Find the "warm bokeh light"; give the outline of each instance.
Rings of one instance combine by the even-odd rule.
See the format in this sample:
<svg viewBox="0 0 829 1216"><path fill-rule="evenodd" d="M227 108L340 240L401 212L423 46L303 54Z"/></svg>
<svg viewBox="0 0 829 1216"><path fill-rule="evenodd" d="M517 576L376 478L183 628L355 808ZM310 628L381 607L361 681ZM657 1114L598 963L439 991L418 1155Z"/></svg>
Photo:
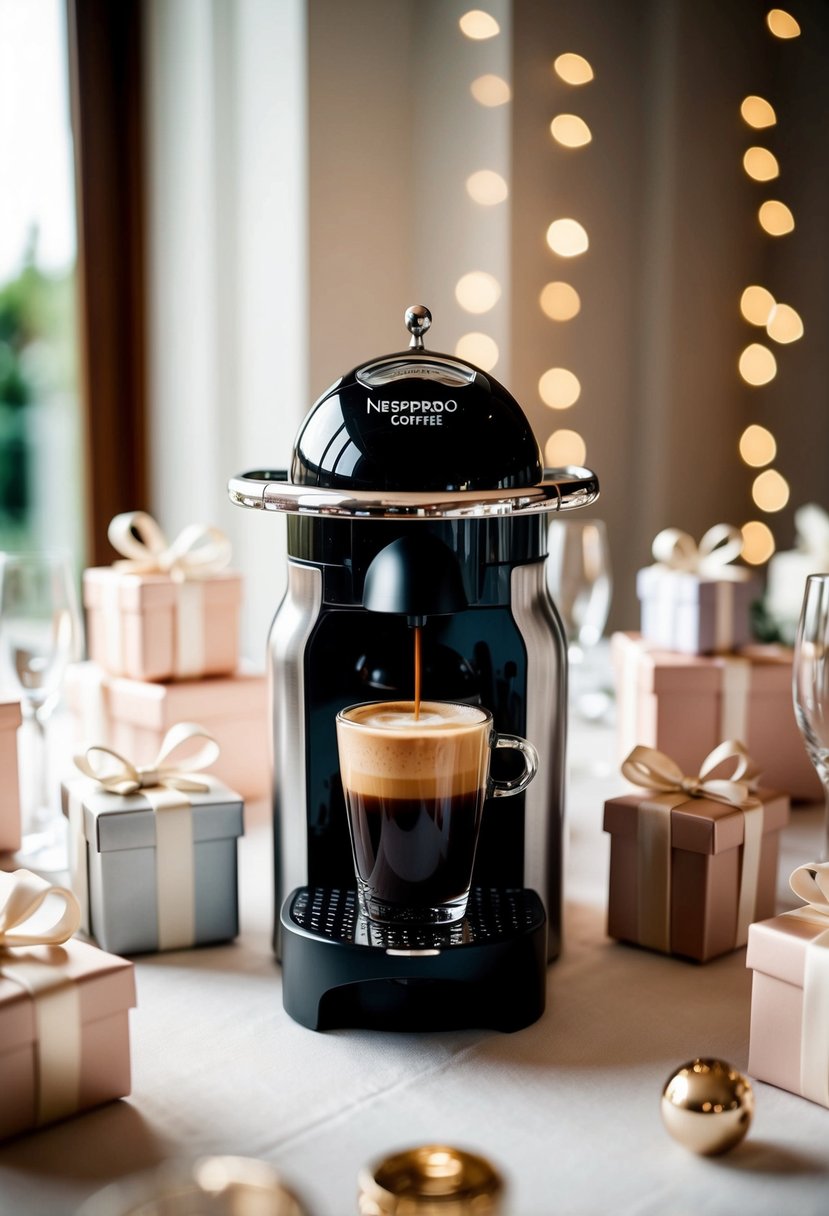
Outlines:
<svg viewBox="0 0 829 1216"><path fill-rule="evenodd" d="M758 424L752 424L746 428L740 438L739 445L740 456L746 464L752 467L761 467L770 463L775 458L777 451L776 439L768 429Z"/></svg>
<svg viewBox="0 0 829 1216"><path fill-rule="evenodd" d="M477 171L469 176L466 181L466 189L473 201L484 206L491 206L503 202L508 196L508 187L504 178L497 172L485 169Z"/></svg>
<svg viewBox="0 0 829 1216"><path fill-rule="evenodd" d="M458 357L476 365L486 372L491 371L497 363L499 356L499 349L496 342L488 335L478 332L471 332L462 336L455 345L455 353Z"/></svg>
<svg viewBox="0 0 829 1216"><path fill-rule="evenodd" d="M776 114L770 103L761 97L754 95L750 95L745 98L741 104L740 111L745 122L750 126L758 129L773 126L776 122Z"/></svg>
<svg viewBox="0 0 829 1216"><path fill-rule="evenodd" d="M589 127L585 121L577 115L569 114L560 114L552 119L550 126L551 134L558 143L566 147L574 148L581 147L591 142L592 134Z"/></svg>
<svg viewBox="0 0 829 1216"><path fill-rule="evenodd" d="M538 386L539 395L544 403L552 409L566 409L570 407L578 400L581 390L581 385L576 375L568 369L562 368L551 368L544 372L539 381Z"/></svg>
<svg viewBox="0 0 829 1216"><path fill-rule="evenodd" d="M787 344L802 338L804 331L804 327L801 317L794 308L786 304L781 303L775 305L771 312L766 327L768 335L778 343Z"/></svg>
<svg viewBox="0 0 829 1216"><path fill-rule="evenodd" d="M585 84L593 80L594 76L593 70L587 59L575 53L570 52L559 55L554 61L553 68L556 74L566 83L577 86Z"/></svg>
<svg viewBox="0 0 829 1216"><path fill-rule="evenodd" d="M745 153L743 159L743 165L748 176L757 181L766 181L771 180L779 176L779 165L777 159L768 149L757 146L751 146Z"/></svg>
<svg viewBox="0 0 829 1216"><path fill-rule="evenodd" d="M500 27L497 21L490 14L480 10L470 10L463 15L459 21L460 28L464 35L473 40L485 40L496 36L500 31Z"/></svg>
<svg viewBox="0 0 829 1216"><path fill-rule="evenodd" d="M775 551L775 543L772 533L765 523L758 521L750 521L741 528L743 540L742 557L748 564L759 565L768 561Z"/></svg>
<svg viewBox="0 0 829 1216"><path fill-rule="evenodd" d="M579 313L581 306L581 302L578 292L568 283L561 281L554 281L545 285L539 297L540 307L547 317L556 321L566 321L571 319Z"/></svg>
<svg viewBox="0 0 829 1216"><path fill-rule="evenodd" d="M472 81L470 87L473 98L480 104L487 107L496 107L511 101L511 89L506 80L496 74L485 74Z"/></svg>
<svg viewBox="0 0 829 1216"><path fill-rule="evenodd" d="M777 367L774 355L768 348L754 342L744 349L740 356L739 363L739 372L743 379L750 385L761 386L771 381L776 374Z"/></svg>
<svg viewBox="0 0 829 1216"><path fill-rule="evenodd" d="M586 230L578 221L570 218L562 218L551 223L546 234L546 241L552 251L562 257L574 257L586 252L589 246L589 240Z"/></svg>
<svg viewBox="0 0 829 1216"><path fill-rule="evenodd" d="M459 279L455 288L455 294L458 304L468 312L478 314L489 311L497 302L501 294L501 287L496 278L487 272L475 271L466 274Z"/></svg>
<svg viewBox="0 0 829 1216"><path fill-rule="evenodd" d="M776 302L773 295L766 289L757 285L751 285L744 290L741 297L740 308L742 315L746 321L753 325L760 326L766 325Z"/></svg>
<svg viewBox="0 0 829 1216"><path fill-rule="evenodd" d="M758 508L769 513L776 512L785 507L789 499L790 493L789 484L780 473L773 469L767 469L755 478L752 487L752 498Z"/></svg>
<svg viewBox="0 0 829 1216"><path fill-rule="evenodd" d="M783 203L777 200L768 200L761 205L758 214L759 221L762 227L770 236L782 236L794 230L795 222L791 210Z"/></svg>
<svg viewBox="0 0 829 1216"><path fill-rule="evenodd" d="M549 467L559 467L569 465L584 465L586 461L586 445L584 440L578 432L566 429L561 429L552 433L545 443L544 452L545 464Z"/></svg>
<svg viewBox="0 0 829 1216"><path fill-rule="evenodd" d="M771 9L767 15L766 20L769 29L774 36L780 39L786 40L794 38L800 35L801 31L800 25L793 16L783 9Z"/></svg>

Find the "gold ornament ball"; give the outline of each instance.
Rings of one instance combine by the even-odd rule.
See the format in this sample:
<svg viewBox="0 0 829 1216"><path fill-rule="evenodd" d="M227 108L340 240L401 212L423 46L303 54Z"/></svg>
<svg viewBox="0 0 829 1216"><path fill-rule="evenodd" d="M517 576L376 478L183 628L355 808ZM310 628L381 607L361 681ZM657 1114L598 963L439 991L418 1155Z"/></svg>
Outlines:
<svg viewBox="0 0 829 1216"><path fill-rule="evenodd" d="M724 1060L699 1058L684 1064L671 1075L664 1087L661 1100L661 1117L670 1135L688 1149L702 1155L717 1155L727 1152L738 1144L746 1134L752 1121L754 1106L753 1090L747 1078Z"/></svg>

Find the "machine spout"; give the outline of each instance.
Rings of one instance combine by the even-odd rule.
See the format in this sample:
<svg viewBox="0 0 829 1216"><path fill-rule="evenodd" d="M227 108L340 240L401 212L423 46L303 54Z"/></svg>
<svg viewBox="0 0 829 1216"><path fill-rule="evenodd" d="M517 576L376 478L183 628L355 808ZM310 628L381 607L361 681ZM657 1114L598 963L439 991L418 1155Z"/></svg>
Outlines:
<svg viewBox="0 0 829 1216"><path fill-rule="evenodd" d="M467 608L468 604L457 556L441 540L428 533L417 534L418 530L414 528L413 535L399 538L378 552L366 571L362 606L371 611L407 616L410 626L422 625L427 616L453 614Z"/></svg>

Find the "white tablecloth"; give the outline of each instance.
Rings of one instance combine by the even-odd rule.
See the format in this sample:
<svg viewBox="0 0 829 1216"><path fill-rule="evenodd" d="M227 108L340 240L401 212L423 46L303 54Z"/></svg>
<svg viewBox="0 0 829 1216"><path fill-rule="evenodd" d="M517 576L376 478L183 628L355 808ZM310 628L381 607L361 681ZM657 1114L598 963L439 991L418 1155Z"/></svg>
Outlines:
<svg viewBox="0 0 829 1216"><path fill-rule="evenodd" d="M676 1066L696 1055L718 1055L746 1069L751 985L743 951L701 967L610 942L603 933L609 844L601 829L603 800L623 787L611 773L612 737L607 728L580 726L572 731L565 950L548 975L548 1011L539 1023L514 1035L475 1031L417 1035L348 1030L315 1034L292 1022L281 1009L280 974L271 954L271 843L262 807L240 846L242 933L236 945L147 957L137 961L138 1008L131 1013L134 1080L132 1097L0 1147L0 1213L63 1216L108 1181L172 1158L226 1152L264 1158L276 1165L305 1200L312 1216L348 1216L355 1211L355 1179L360 1164L398 1147L437 1139L465 1145L489 1156L508 1175L510 1216L582 1216L611 1212L632 1216L746 1212L824 1216L829 1209L829 1111L758 1082L755 1123L745 1144L719 1160L694 1157L667 1137L659 1117L660 1088ZM781 908L797 902L785 894L788 871L817 851L820 811L798 808L785 835L780 871ZM606 776L584 770L604 757Z"/></svg>

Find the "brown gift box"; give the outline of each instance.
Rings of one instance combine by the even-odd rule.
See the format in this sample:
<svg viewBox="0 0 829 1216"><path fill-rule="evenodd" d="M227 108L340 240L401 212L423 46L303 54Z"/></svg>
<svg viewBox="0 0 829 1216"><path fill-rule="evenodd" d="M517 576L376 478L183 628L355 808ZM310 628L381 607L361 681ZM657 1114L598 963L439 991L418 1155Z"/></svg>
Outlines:
<svg viewBox="0 0 829 1216"><path fill-rule="evenodd" d="M91 662L70 666L65 677L66 699L75 719L75 744L82 748L95 744L108 745L138 765L152 765L168 728L181 721L198 722L217 740L221 753L210 771L223 783L239 793L244 800L251 801L270 797L271 785L266 679L261 673L239 672L224 678L163 684L109 677Z"/></svg>
<svg viewBox="0 0 829 1216"><path fill-rule="evenodd" d="M21 843L21 828L19 798L17 732L21 722L20 702L15 701L0 701L0 852L12 852L19 848Z"/></svg>
<svg viewBox="0 0 829 1216"><path fill-rule="evenodd" d="M35 1001L22 985L3 973L3 962L59 965L72 983L77 984L82 1024L80 1083L77 1111L87 1109L129 1094L131 1085L128 1010L136 1004L133 964L73 938L63 946L33 946L0 953L0 1139L40 1126L37 1104L38 1075L40 1066Z"/></svg>
<svg viewBox="0 0 829 1216"><path fill-rule="evenodd" d="M703 962L735 949L739 892L745 820L741 809L705 798L690 798L670 811L671 847L670 886L670 953ZM654 797L644 791L611 799L605 804L604 829L612 835L608 911L608 934L615 939L640 944L638 893L639 869L638 831L640 803ZM764 814L755 914L757 920L774 914L779 832L789 819L789 797L773 791L757 790L752 795L763 804Z"/></svg>
<svg viewBox="0 0 829 1216"><path fill-rule="evenodd" d="M617 699L618 754L620 763L636 744L652 747L672 757L683 771L692 772L697 761L725 738L739 738L762 765L762 779L768 786L783 790L794 800L822 800L822 789L796 724L792 700L792 650L778 645L753 645L742 648L735 656L695 656L654 648L636 633L614 633L611 644ZM743 677L744 694L728 697L726 691L729 663L733 674Z"/></svg>
<svg viewBox="0 0 829 1216"><path fill-rule="evenodd" d="M176 581L169 574L135 574L109 567L86 569L83 578L89 656L111 674L139 680L170 680L232 673L238 665L238 640L242 582L241 575L228 570L195 580ZM185 662L181 646L198 631L201 643ZM182 614L188 610L194 613L198 629L189 628Z"/></svg>

